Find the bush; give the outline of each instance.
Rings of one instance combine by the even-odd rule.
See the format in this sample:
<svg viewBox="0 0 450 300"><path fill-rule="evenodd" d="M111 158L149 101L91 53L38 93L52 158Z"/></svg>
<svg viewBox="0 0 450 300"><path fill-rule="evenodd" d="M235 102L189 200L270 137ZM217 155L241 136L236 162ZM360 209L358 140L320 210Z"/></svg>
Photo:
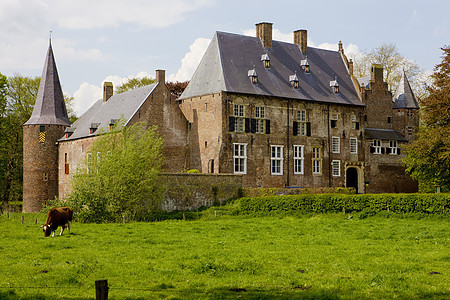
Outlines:
<svg viewBox="0 0 450 300"><path fill-rule="evenodd" d="M98 136L82 167L78 169L72 180L73 190L66 204L73 208L75 216L79 221L99 223L103 222L129 220L140 220L150 213L158 210L165 191L165 187L158 176L161 170L163 140L156 134L156 127L148 128L142 122L129 127L124 127L120 130Z"/></svg>
<svg viewBox="0 0 450 300"><path fill-rule="evenodd" d="M449 207L450 203L450 194L361 194L357 195L333 194L302 194L298 195L289 195L277 196L255 197L251 198L245 197L238 200L240 214L264 213L283 212L291 211L322 213L329 212L363 212L363 216L370 216L374 212L388 211L398 213L443 213L448 214L450 211Z"/></svg>

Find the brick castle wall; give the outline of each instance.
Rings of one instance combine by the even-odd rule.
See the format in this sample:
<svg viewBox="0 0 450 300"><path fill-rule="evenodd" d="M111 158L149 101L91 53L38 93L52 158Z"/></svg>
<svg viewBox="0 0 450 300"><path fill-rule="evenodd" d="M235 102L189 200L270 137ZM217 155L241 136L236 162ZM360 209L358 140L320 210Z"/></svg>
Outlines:
<svg viewBox="0 0 450 300"><path fill-rule="evenodd" d="M58 149L56 142L63 134L66 127L59 125L25 125L23 131L23 212L39 212L46 201L58 197Z"/></svg>
<svg viewBox="0 0 450 300"><path fill-rule="evenodd" d="M202 207L206 207L214 205L223 204L227 200L239 197L242 189L242 175L226 174L207 174L167 173L161 175L165 180L167 184L167 188L164 200L161 207L164 211L187 210L194 210Z"/></svg>

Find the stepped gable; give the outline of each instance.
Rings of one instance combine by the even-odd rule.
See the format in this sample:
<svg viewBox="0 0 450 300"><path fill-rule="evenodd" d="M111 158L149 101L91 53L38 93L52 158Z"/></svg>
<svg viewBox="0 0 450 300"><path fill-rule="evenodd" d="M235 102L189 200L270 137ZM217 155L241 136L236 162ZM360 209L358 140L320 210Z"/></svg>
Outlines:
<svg viewBox="0 0 450 300"><path fill-rule="evenodd" d="M70 133L59 140L60 141L65 141L88 137L95 135L103 131L108 130L110 125L120 119L125 121L125 126L153 91L158 83L153 83L153 84L118 94L114 95L107 99L100 99L96 102L76 121L72 125L72 126L66 129L66 133ZM90 131L95 128L94 132Z"/></svg>
<svg viewBox="0 0 450 300"><path fill-rule="evenodd" d="M184 99L224 91L226 92L278 97L337 104L364 106L356 90L342 55L339 51L333 51L307 47L307 53L302 52L299 45L295 44L277 41L272 41L272 47L264 47L261 38L221 32L216 32L190 83L180 98ZM254 68L258 77L258 84L252 84L248 77L248 72ZM299 81L299 89L293 88L289 80L295 73ZM330 82L335 80L339 83L339 93L334 93L330 87ZM260 58L267 53L270 60L270 67L266 68ZM307 59L310 66L310 72L306 73L301 65L302 60Z"/></svg>
<svg viewBox="0 0 450 300"><path fill-rule="evenodd" d="M69 121L60 82L52 49L51 40L49 46L47 53L43 71L37 96L33 111L31 117L24 125L57 125L70 126L71 122Z"/></svg>
<svg viewBox="0 0 450 300"><path fill-rule="evenodd" d="M419 109L419 106L417 102L415 97L408 80L404 71L403 73L399 83L396 91L393 97L394 104L393 108L396 109L400 109L404 108L409 109Z"/></svg>

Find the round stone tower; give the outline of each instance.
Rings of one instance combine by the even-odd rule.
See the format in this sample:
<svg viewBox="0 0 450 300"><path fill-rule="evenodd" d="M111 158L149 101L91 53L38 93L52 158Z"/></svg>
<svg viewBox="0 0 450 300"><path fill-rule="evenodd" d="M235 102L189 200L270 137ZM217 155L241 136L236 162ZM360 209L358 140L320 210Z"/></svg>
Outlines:
<svg viewBox="0 0 450 300"><path fill-rule="evenodd" d="M45 202L58 196L58 149L57 140L62 137L66 127L70 126L71 124L68 118L51 44L50 42L35 104L31 118L24 124L23 131L23 212L39 212Z"/></svg>

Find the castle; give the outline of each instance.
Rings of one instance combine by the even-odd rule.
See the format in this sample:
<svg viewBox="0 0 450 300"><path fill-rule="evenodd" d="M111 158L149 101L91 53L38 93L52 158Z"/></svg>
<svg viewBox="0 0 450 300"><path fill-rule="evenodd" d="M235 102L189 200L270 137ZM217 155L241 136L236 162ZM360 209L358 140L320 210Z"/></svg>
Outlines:
<svg viewBox="0 0 450 300"><path fill-rule="evenodd" d="M417 192L417 183L406 174L400 160L405 154L401 146L413 139L419 124L419 107L404 73L394 96L390 93L384 80L382 66L372 65L370 78L356 78L353 74L353 62L348 60L341 43L337 52L307 46L307 30L294 31L294 44L272 40L272 23L258 23L256 27L257 36L253 37L221 32L216 32L191 81L179 99L173 97L165 84L165 71L157 70L154 84L114 96L112 83L104 83L104 96L73 124L68 121L51 46L48 51L35 108L29 121L24 124L24 212L39 211L43 201L56 197L65 198L70 194L70 180L79 162L92 154L88 152L99 132L109 129L119 119L125 120L126 126L142 121L158 126L158 131L165 141L164 155L166 159L164 169L169 172L181 172L188 169L197 169L204 173L222 173L241 174L243 187L353 187L359 193L402 192Z"/></svg>

